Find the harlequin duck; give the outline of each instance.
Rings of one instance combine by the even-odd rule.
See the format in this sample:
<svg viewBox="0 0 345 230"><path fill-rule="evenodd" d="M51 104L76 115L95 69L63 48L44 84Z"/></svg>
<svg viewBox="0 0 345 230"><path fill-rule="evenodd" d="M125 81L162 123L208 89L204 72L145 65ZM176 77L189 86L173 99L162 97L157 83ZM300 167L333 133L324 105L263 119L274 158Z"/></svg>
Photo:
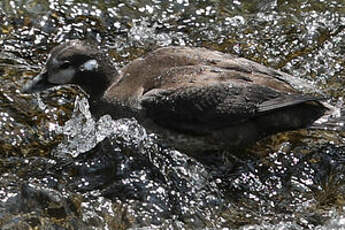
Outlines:
<svg viewBox="0 0 345 230"><path fill-rule="evenodd" d="M55 47L51 52L48 58L45 69L31 81L24 86L23 93L39 92L58 85L73 84L77 85L89 95L90 109L95 118L105 114L111 114L113 118L134 117L148 130L154 132L162 137L164 141L180 150L194 152L209 150L231 149L245 146L269 135L284 131L308 127L328 110L327 105L313 96L303 95L295 89L298 85L306 83L280 71L269 68L255 62L232 55L210 50L205 48L175 47L168 47L160 48L146 55L131 62L117 72L110 60L102 51L86 41L72 40Z"/></svg>

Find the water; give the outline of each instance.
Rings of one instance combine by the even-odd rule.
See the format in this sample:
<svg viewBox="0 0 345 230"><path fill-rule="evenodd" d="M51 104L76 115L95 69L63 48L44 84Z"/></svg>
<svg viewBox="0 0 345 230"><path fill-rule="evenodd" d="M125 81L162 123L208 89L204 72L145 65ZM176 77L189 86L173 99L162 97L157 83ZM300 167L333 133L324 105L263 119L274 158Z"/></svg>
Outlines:
<svg viewBox="0 0 345 230"><path fill-rule="evenodd" d="M67 174L71 170L79 170L78 175L74 175L73 187L80 191L86 192L91 197L97 197L101 195L105 197L127 205L126 209L131 209L131 216L140 224L156 224L160 225L165 222L172 224L181 219L186 222L192 222L194 227L204 227L209 212L220 204L222 199L206 170L201 164L181 153L171 149L161 149L154 135L147 135L146 130L134 119L120 119L114 122L109 115L103 116L96 122L91 118L86 98L76 101L74 116L62 127L57 128L57 133L63 133L65 137L53 152L54 155L62 161L66 161L70 157L77 159L72 166L67 166L64 170ZM85 201L85 207L90 208L89 201ZM85 161L86 154L93 154ZM112 213L112 209L107 209L106 214ZM125 190L127 194L121 194L121 190ZM95 190L95 186L100 187ZM133 199L131 203L127 201ZM105 172L112 173L107 175Z"/></svg>
<svg viewBox="0 0 345 230"><path fill-rule="evenodd" d="M66 39L85 38L93 40L110 56L117 67L121 67L132 60L158 47L171 45L200 46L238 55L287 72L308 81L311 87L301 87L302 91L322 95L334 106L342 107L344 95L345 7L343 1L190 1L186 0L170 1L149 0L145 1L75 1L1 0L0 5L0 130L0 225L2 229L24 229L30 227L58 229L136 229L140 228L181 229L344 229L344 158L344 132L306 130L280 134L266 139L247 150L223 155L209 154L202 162L194 160L184 153L168 148L133 119L113 120L107 115L96 121L90 116L84 94L75 87L63 87L36 95L19 94L23 84L37 74L44 64L50 49Z"/></svg>

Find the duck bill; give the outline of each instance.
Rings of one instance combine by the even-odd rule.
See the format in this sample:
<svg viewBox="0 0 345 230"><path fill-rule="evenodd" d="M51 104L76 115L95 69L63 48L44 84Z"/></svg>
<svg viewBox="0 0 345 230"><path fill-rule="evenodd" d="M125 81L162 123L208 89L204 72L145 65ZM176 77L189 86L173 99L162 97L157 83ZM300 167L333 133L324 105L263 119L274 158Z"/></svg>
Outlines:
<svg viewBox="0 0 345 230"><path fill-rule="evenodd" d="M48 89L56 85L53 84L48 82L48 73L47 71L43 71L37 76L33 79L25 84L21 92L25 94L34 93L40 92Z"/></svg>

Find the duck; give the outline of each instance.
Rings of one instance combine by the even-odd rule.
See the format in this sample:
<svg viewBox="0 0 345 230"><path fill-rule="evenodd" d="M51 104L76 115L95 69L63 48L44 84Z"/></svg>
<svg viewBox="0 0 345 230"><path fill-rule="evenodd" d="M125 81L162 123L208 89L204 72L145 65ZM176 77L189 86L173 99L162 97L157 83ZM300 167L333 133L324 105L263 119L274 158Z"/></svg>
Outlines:
<svg viewBox="0 0 345 230"><path fill-rule="evenodd" d="M109 56L95 45L85 40L70 40L59 45L52 49L47 59L46 64L42 72L25 84L22 93L38 93L62 85L77 85L87 93L90 106L90 111L96 119L108 113L113 119L126 118L134 118L150 132L157 134L165 143L179 150L196 154L207 151L232 150L246 147L265 137L281 132L306 128L310 126L327 113L331 109L320 98L300 92L297 86L308 85L304 80L292 76L288 74L238 56L200 47L182 47L174 46L162 47L132 61L119 70L114 66Z"/></svg>

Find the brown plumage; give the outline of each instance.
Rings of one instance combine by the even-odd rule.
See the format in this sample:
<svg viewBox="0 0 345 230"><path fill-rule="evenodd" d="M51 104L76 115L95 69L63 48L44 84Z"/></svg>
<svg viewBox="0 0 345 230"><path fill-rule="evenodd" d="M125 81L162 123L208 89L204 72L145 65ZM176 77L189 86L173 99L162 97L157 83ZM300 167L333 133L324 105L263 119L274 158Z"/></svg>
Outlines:
<svg viewBox="0 0 345 230"><path fill-rule="evenodd" d="M230 149L248 145L263 137L279 132L307 127L324 114L328 109L315 97L301 94L293 87L307 84L287 74L237 56L209 50L204 48L172 47L161 48L133 61L117 72L108 59L101 51L83 41L73 40L54 48L47 62L47 69L24 87L23 92L27 93L41 91L56 85L67 84L77 84L90 95L90 104L91 112L97 117L109 113L115 118L128 117L134 117L150 131L155 132L159 135L168 143L184 151L195 152L208 150Z"/></svg>

